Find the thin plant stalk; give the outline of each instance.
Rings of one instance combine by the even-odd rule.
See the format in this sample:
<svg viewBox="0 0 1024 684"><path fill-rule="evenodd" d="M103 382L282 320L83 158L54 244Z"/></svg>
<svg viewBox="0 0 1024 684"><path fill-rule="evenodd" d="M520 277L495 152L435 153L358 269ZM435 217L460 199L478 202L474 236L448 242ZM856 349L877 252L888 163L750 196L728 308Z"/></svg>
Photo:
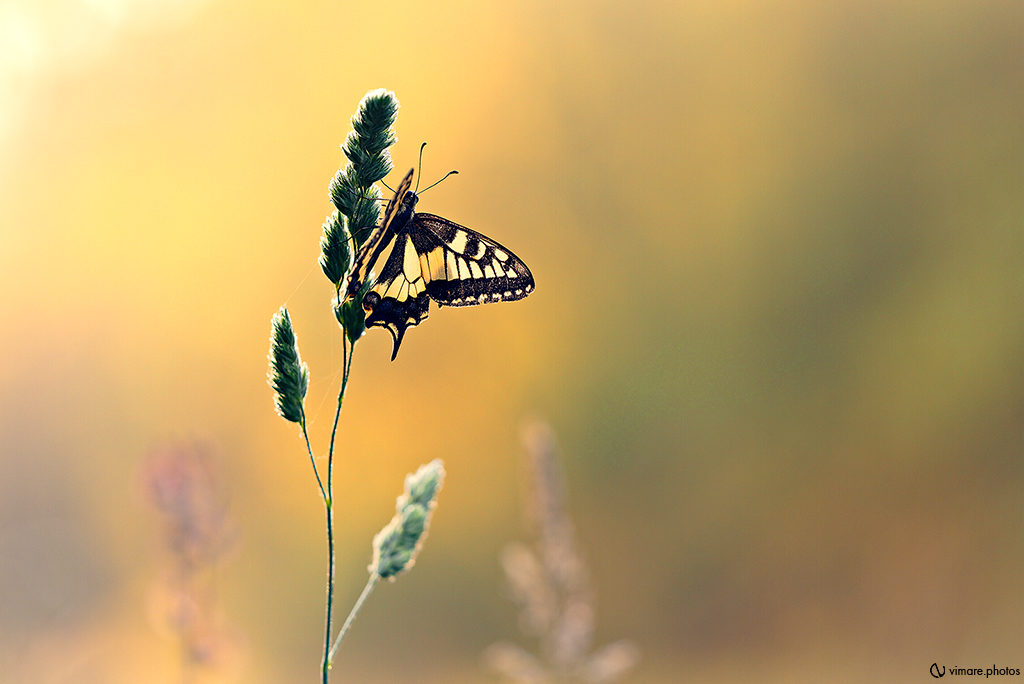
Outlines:
<svg viewBox="0 0 1024 684"><path fill-rule="evenodd" d="M380 577L377 573L371 573L365 586L346 619L334 643L329 650L327 655L329 667L337 650L340 646L343 639L346 635L367 598L368 598Z"/></svg>
<svg viewBox="0 0 1024 684"><path fill-rule="evenodd" d="M342 337L343 347L343 376L337 402L328 455L327 478L327 492L324 499L325 504L328 547L328 569L324 655L322 663L322 684L328 684L328 680L333 652L331 648L332 617L334 584L335 560L333 534L333 459L336 435L343 401L348 382L354 350L355 342L350 343L347 335L343 333Z"/></svg>
<svg viewBox="0 0 1024 684"><path fill-rule="evenodd" d="M326 503L328 499L328 496L325 490L316 465L315 459L310 444L304 412L303 412L300 422L300 424L307 449L316 480L323 499Z"/></svg>

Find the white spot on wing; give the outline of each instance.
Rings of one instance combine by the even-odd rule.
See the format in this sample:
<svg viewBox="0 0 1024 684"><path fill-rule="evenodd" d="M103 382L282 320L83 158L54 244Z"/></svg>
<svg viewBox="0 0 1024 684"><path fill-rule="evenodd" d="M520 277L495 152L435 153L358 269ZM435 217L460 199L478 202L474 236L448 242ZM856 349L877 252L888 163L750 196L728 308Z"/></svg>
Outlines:
<svg viewBox="0 0 1024 684"><path fill-rule="evenodd" d="M483 272L478 264L474 261L470 261L469 264L470 270L473 277L478 279L484 277Z"/></svg>
<svg viewBox="0 0 1024 684"><path fill-rule="evenodd" d="M468 237L467 233L458 229L449 245L453 250L461 254L465 252L466 245Z"/></svg>
<svg viewBox="0 0 1024 684"><path fill-rule="evenodd" d="M458 265L458 274L460 279L469 279L471 276L469 269L464 259L458 257L457 261Z"/></svg>
<svg viewBox="0 0 1024 684"><path fill-rule="evenodd" d="M507 253L500 249L495 248L494 251L495 256L501 261L506 261L509 255Z"/></svg>

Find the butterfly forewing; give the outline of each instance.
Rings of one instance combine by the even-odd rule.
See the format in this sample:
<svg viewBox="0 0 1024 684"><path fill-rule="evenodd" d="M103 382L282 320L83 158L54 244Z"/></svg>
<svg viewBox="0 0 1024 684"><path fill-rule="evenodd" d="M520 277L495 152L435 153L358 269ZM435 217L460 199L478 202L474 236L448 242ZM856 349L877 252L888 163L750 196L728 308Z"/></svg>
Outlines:
<svg viewBox="0 0 1024 684"><path fill-rule="evenodd" d="M348 281L347 296L351 297L356 295L359 290L367 280L374 265L381 255L386 253L392 248L397 229L402 227L395 224L406 196L410 189L414 171L410 170L399 185L392 200L388 203L381 225L373 231L356 254L352 273Z"/></svg>
<svg viewBox="0 0 1024 684"><path fill-rule="evenodd" d="M488 237L441 217L426 213L416 213L410 231L421 255L421 264L427 277L426 293L439 304L451 306L467 306L490 302L519 300L528 295L534 288L533 277L525 263L505 247Z"/></svg>

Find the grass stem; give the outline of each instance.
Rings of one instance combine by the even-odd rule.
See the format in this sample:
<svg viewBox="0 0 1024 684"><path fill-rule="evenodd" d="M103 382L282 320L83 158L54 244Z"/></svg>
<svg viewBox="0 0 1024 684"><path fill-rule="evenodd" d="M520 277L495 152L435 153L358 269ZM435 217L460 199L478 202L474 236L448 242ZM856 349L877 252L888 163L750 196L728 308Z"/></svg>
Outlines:
<svg viewBox="0 0 1024 684"><path fill-rule="evenodd" d="M343 639L350 628L362 606L371 593L380 577L377 573L371 573L365 586L350 612L335 641L328 653L328 668L333 660L334 655L338 649Z"/></svg>
<svg viewBox="0 0 1024 684"><path fill-rule="evenodd" d="M324 653L322 664L322 684L328 684L328 680L332 654L331 644L335 562L333 531L333 460L338 424L350 373L355 343L350 341L343 330L342 338L343 348L343 373L329 446L327 472L327 493L325 499L328 551L328 569Z"/></svg>

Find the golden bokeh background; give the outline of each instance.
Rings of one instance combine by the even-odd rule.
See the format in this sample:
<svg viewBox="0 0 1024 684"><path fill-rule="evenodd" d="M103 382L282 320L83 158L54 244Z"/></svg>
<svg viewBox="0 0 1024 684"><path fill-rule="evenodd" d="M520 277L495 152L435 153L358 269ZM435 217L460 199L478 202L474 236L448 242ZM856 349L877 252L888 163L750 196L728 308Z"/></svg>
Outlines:
<svg viewBox="0 0 1024 684"><path fill-rule="evenodd" d="M180 649L159 605L169 556L141 474L150 454L204 444L219 476L235 540L210 581L219 622L210 663L195 675L201 682L315 682L321 654L324 562L323 513L298 429L275 416L265 374L270 315L287 303L312 377L307 406L316 453L325 453L340 370L340 337L329 308L332 291L316 264L329 183L357 101L371 88L392 88L402 102L393 157L401 173L426 139L425 180L457 167L461 174L427 193L419 206L497 237L531 264L538 291L521 303L437 312L408 334L395 364L386 333L374 329L358 346L336 467L339 614L343 617L363 584L372 534L389 519L405 473L434 458L444 458L449 476L418 567L373 595L340 653L334 681L494 682L479 654L500 638L524 644L497 558L508 541L530 539L520 425L538 415L558 433L573 518L597 595L596 645L629 637L643 656L627 682L921 682L930 664L1024 667L1024 499L1024 6L1012 0L985 3L888 1L612 2L267 3L232 0L5 0L0 6L0 288L5 294L0 373L0 676L2 682L181 682Z"/></svg>

